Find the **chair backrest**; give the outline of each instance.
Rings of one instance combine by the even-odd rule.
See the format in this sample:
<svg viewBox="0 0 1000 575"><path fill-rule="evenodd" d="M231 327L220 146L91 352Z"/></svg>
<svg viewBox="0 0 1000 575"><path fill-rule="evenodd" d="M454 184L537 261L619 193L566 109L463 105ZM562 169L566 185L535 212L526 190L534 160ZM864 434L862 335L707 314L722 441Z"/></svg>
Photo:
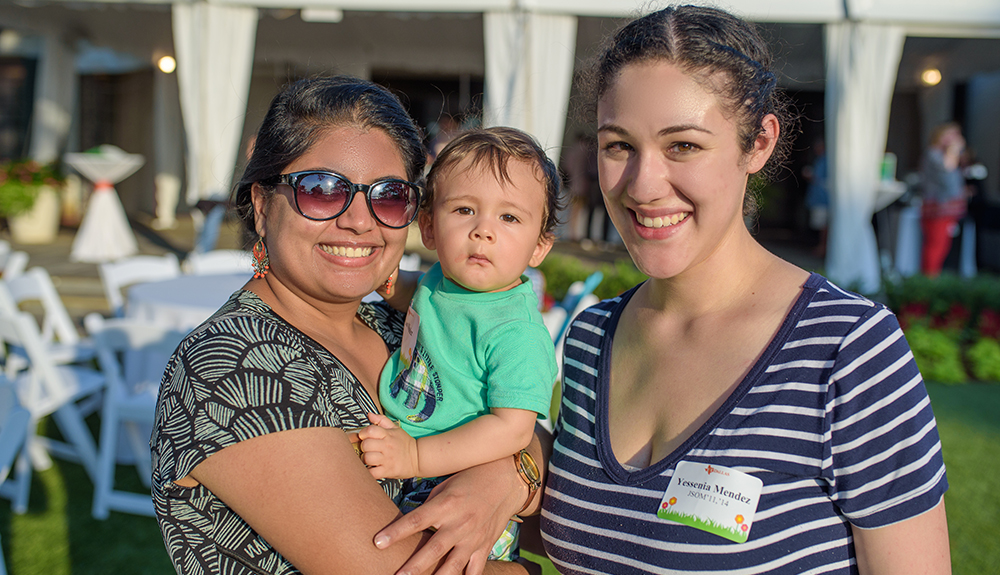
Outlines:
<svg viewBox="0 0 1000 575"><path fill-rule="evenodd" d="M41 303L43 310L43 316L41 333L43 342L49 343L55 340L67 344L77 344L80 340L80 336L71 318L46 269L40 267L36 267L23 274L3 281L16 307L28 301L37 301ZM0 300L5 296L0 293Z"/></svg>
<svg viewBox="0 0 1000 575"><path fill-rule="evenodd" d="M163 256L152 256L146 255L134 256L110 262L100 263L99 272L109 307L116 316L122 317L125 299L123 290L129 286L140 283L170 279L179 276L181 272L179 261L175 254L169 253Z"/></svg>
<svg viewBox="0 0 1000 575"><path fill-rule="evenodd" d="M19 311L12 315L0 310L0 345L22 348L27 357L31 367L29 375L31 384L20 390L22 404L30 410L38 412L47 412L51 406L64 404L73 394L73 390L68 389L57 372L54 364L49 357L34 318L30 313ZM8 372L8 376L12 378L17 374Z"/></svg>
<svg viewBox="0 0 1000 575"><path fill-rule="evenodd" d="M188 255L182 267L185 273L196 275L227 274L244 273L253 274L252 256L249 251L234 249L219 249L206 252L193 252Z"/></svg>
<svg viewBox="0 0 1000 575"><path fill-rule="evenodd" d="M0 269L3 279L8 279L16 277L22 274L28 266L29 256L26 252L17 250L18 251L11 251L7 256Z"/></svg>
<svg viewBox="0 0 1000 575"><path fill-rule="evenodd" d="M19 311L17 303L13 295L10 291L6 281L0 281L0 313L7 315L12 315ZM2 356L3 349L0 349L0 356Z"/></svg>
<svg viewBox="0 0 1000 575"><path fill-rule="evenodd" d="M151 391L154 398L167 363L178 345L186 335L184 331L127 318L112 318L97 322L90 320L87 325L94 339L99 364L109 388L117 387L118 391L128 394Z"/></svg>

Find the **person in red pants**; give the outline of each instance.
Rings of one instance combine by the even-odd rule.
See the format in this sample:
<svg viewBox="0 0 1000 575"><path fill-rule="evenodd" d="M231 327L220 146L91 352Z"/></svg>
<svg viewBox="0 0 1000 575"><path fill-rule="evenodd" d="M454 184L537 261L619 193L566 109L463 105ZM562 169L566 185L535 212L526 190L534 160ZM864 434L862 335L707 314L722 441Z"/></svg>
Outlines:
<svg viewBox="0 0 1000 575"><path fill-rule="evenodd" d="M967 205L964 180L959 165L960 158L965 146L965 140L957 123L946 123L937 127L932 134L930 145L924 155L921 165L921 193L923 200L921 219L923 238L921 261L922 272L929 277L935 277L940 274L944 261L950 250L952 238L957 230L958 222L965 213Z"/></svg>

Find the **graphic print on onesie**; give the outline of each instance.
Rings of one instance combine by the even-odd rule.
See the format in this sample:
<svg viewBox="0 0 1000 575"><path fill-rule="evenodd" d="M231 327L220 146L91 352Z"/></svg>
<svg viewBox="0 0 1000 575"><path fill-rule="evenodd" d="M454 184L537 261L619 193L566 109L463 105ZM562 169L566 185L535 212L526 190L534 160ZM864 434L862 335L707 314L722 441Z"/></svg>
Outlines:
<svg viewBox="0 0 1000 575"><path fill-rule="evenodd" d="M416 336L419 330L419 316L411 306L408 311L404 327L400 358L404 368L390 386L390 395L396 399L400 393L405 393L404 408L411 410L417 410L420 403L420 398L424 399L423 406L417 413L405 416L407 420L413 423L420 423L432 416L437 404L442 398L440 380L422 346L418 344Z"/></svg>

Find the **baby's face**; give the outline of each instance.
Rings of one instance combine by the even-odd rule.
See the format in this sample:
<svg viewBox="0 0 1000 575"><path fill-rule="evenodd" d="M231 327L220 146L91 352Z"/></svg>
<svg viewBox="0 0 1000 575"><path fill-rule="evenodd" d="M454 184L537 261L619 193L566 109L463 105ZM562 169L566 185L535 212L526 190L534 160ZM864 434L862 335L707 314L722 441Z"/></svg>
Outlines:
<svg viewBox="0 0 1000 575"><path fill-rule="evenodd" d="M434 201L430 214L422 213L419 220L425 247L436 250L445 276L468 290L480 292L504 291L519 284L521 275L528 266L538 266L552 246L552 238L540 236L546 201L546 191L533 166L527 162L511 160L506 167L511 182L499 181L490 166L472 166L468 159L442 175L435 189Z"/></svg>

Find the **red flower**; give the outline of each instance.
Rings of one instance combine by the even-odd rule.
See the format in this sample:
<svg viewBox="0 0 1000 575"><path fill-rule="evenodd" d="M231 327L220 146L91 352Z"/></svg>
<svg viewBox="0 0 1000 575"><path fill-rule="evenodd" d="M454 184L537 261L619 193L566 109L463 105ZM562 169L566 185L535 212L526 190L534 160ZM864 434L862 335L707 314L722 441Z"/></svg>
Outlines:
<svg viewBox="0 0 1000 575"><path fill-rule="evenodd" d="M909 302L901 307L897 314L897 318L900 325L905 331L914 321L925 320L928 314L928 304L925 302Z"/></svg>
<svg viewBox="0 0 1000 575"><path fill-rule="evenodd" d="M933 328L945 330L951 330L960 331L968 325L970 317L970 311L960 303L953 303L945 314L932 318L931 324Z"/></svg>
<svg viewBox="0 0 1000 575"><path fill-rule="evenodd" d="M554 297L548 293L543 294L542 311L548 311L554 306L556 302Z"/></svg>
<svg viewBox="0 0 1000 575"><path fill-rule="evenodd" d="M983 309L980 314L978 322L978 329L981 336L997 339L1000 339L1000 311L989 309Z"/></svg>

